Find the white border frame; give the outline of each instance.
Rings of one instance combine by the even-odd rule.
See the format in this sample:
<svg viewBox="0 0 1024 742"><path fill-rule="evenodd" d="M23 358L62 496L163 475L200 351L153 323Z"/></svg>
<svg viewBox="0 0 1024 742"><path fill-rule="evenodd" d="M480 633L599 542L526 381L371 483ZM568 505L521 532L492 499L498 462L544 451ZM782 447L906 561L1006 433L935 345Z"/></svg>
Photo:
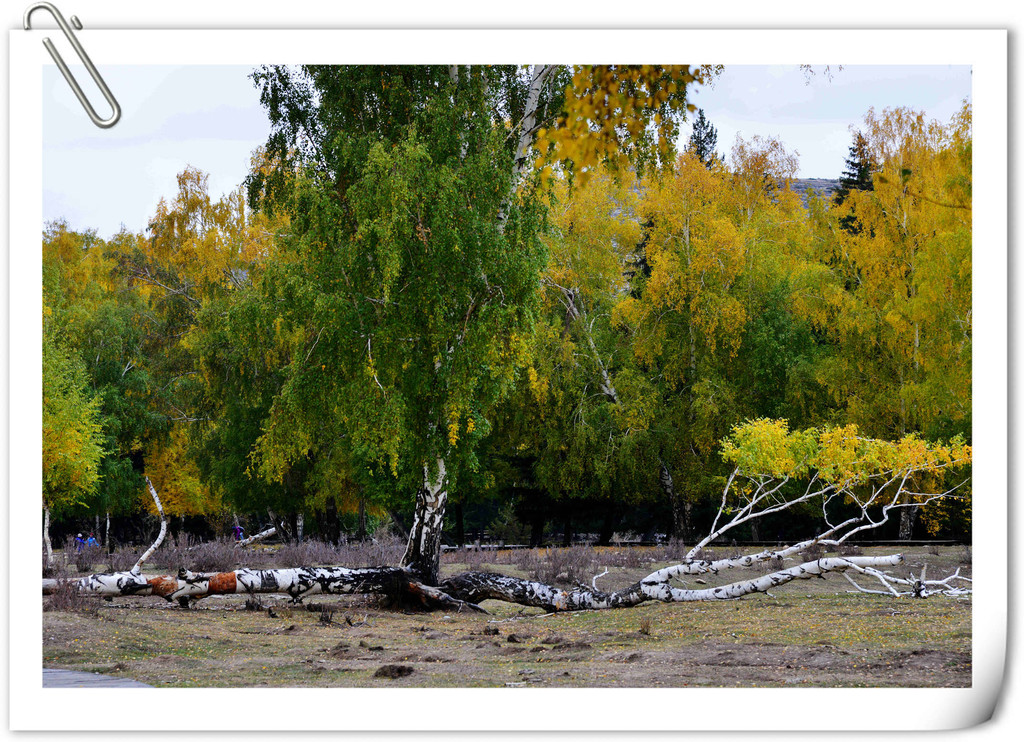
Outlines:
<svg viewBox="0 0 1024 742"><path fill-rule="evenodd" d="M863 713L840 720L861 730L954 729L989 719L1003 679L1007 612L1007 226L1006 197L1007 36L1005 31L747 31L586 30L388 31L86 31L77 33L100 71L105 64L181 64L184 47L190 64L360 63L449 63L456 48L460 63L579 62L705 62L729 64L967 64L973 66L974 156L974 315L975 589L973 625L974 684L968 689L449 689L164 689L153 691L109 689L41 689L41 613L39 601L24 601L23 586L9 580L10 635L10 723L12 729L154 729L164 722L175 730L311 730L315 729L410 730L696 730L835 729L837 703L855 703ZM50 61L37 35L10 31L10 390L10 569L18 569L14 556L37 553L38 532L12 525L39 521L39 467L17 465L41 459L40 305L41 145L41 68ZM293 702L320 712L306 715L271 712ZM230 708L263 708L254 718L223 711ZM627 713L628 709L665 709L659 714ZM337 709L337 727L322 711ZM509 715L508 703L530 712ZM795 715L777 713L780 707L799 708ZM355 720L342 710L360 708ZM437 709L457 709L457 714L438 714Z"/></svg>

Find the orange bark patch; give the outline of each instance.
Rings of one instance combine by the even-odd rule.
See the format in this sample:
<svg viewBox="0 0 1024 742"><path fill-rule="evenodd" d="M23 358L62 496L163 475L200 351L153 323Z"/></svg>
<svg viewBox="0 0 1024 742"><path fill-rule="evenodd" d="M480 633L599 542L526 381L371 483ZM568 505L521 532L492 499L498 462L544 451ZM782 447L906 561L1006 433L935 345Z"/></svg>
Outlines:
<svg viewBox="0 0 1024 742"><path fill-rule="evenodd" d="M236 587L237 583L236 576L233 572L226 572L224 573L217 573L210 578L208 592L210 594L232 594L236 592Z"/></svg>
<svg viewBox="0 0 1024 742"><path fill-rule="evenodd" d="M178 582L176 578L164 576L160 576L146 580L152 589L152 594L162 597L166 597L178 589Z"/></svg>

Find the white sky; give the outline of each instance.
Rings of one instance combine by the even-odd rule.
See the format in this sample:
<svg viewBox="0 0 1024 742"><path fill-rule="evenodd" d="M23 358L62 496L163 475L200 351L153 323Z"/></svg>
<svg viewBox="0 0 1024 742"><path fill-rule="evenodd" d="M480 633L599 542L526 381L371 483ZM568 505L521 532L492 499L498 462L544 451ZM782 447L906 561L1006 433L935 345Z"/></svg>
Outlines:
<svg viewBox="0 0 1024 742"><path fill-rule="evenodd" d="M209 174L210 194L216 198L240 185L248 171L251 152L265 141L270 129L249 76L251 66L106 66L100 71L123 110L120 122L104 131L91 123L55 66L46 66L43 77L43 221L65 218L73 229L95 229L107 239L123 226L134 232L143 231L160 198L172 198L176 191L175 176L189 164ZM906 106L925 111L928 117L947 122L971 91L970 67L848 66L834 72L830 82L820 72L808 83L803 72L792 66L729 66L712 88L700 88L692 98L718 130L718 150L727 156L737 134L775 136L800 155L800 177L839 178L851 140L850 126L860 124L867 109ZM98 92L90 96L101 118L109 113ZM84 70L72 68L79 80L90 80Z"/></svg>

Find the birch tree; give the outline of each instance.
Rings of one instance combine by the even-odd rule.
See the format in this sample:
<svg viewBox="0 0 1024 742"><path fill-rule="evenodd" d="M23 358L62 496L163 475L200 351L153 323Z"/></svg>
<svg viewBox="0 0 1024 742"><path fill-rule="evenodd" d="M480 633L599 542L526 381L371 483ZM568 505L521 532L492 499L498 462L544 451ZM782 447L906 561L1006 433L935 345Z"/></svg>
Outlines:
<svg viewBox="0 0 1024 742"><path fill-rule="evenodd" d="M250 179L250 200L265 210L285 210L291 218L290 235L285 241L291 268L282 281L300 295L316 296L284 319L318 339L306 358L288 365L285 382L254 455L273 477L275 465L306 456L321 428L316 410L333 410L338 430L370 470L390 473L399 486L416 487L413 521L404 564L436 584L443 518L449 491L477 465L477 442L490 431L493 406L507 393L523 360L538 301L538 282L547 255L539 237L544 222L543 186L559 173L572 172L581 178L604 162L655 164L665 159L687 105L686 89L706 73L690 67L489 67L457 66L263 68L253 75L274 126L267 153L283 167Z"/></svg>

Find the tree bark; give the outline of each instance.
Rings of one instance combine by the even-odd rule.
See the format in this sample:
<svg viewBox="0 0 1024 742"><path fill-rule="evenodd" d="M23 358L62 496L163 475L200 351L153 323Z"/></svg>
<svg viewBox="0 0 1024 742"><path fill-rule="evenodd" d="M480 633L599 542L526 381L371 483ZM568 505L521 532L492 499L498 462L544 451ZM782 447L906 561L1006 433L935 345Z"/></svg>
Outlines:
<svg viewBox="0 0 1024 742"><path fill-rule="evenodd" d="M428 466L424 466L424 484L417 492L414 520L410 532L406 551L402 561L402 566L412 571L426 584L432 586L437 584L439 577L442 526L447 496L447 473L444 459L438 458L436 475L432 477Z"/></svg>

